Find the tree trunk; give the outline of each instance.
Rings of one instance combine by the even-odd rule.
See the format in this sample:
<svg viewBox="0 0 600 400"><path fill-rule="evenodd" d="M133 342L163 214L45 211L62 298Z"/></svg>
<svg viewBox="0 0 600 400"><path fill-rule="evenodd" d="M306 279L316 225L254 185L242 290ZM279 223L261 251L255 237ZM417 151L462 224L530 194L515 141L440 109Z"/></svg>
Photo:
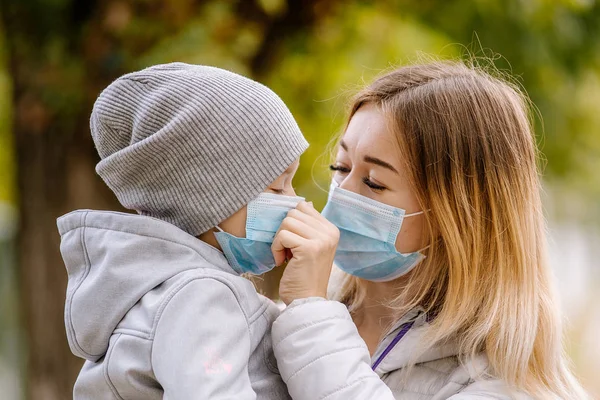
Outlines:
<svg viewBox="0 0 600 400"><path fill-rule="evenodd" d="M70 76L83 69L76 64L85 65L83 57L85 53L70 36L77 37L79 29L47 27L48 32L43 32L43 21L36 21L34 17L44 12L40 2L2 2L2 16L7 39L10 71L13 78L13 99L14 103L13 130L16 145L18 203L20 218L17 251L22 319L27 337L27 375L25 379L26 396L31 399L60 400L72 398L72 386L83 362L72 354L68 346L63 319L67 277L59 249L60 240L56 226L56 217L76 208L115 209L119 207L115 199L94 172L97 157L89 134L88 117L93 97L87 94L104 82L90 82L89 76L103 76L84 69L83 75ZM49 40L62 41L64 53L59 61L48 59ZM54 23L60 24L62 20L58 19ZM52 11L48 19L53 18Z"/></svg>
<svg viewBox="0 0 600 400"><path fill-rule="evenodd" d="M28 374L26 382L29 398L55 400L71 398L73 383L83 361L72 355L67 343L63 319L66 284L66 273L59 251L59 237L56 227L56 217L73 208L83 207L96 208L114 208L116 204L94 175L95 159L92 152L77 146L69 140L62 140L56 132L34 132L25 122L15 125L19 174L18 182L21 223L18 239L18 252L24 321L28 335ZM16 118L21 119L26 111L19 107ZM16 96L16 105L24 102L22 96ZM79 125L80 131L85 132L85 126Z"/></svg>

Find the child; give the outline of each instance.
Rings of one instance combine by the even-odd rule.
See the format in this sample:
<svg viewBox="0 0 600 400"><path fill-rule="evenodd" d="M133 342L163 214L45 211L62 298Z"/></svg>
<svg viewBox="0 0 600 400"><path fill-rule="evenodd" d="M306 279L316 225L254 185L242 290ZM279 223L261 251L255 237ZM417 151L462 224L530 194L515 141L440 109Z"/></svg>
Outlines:
<svg viewBox="0 0 600 400"><path fill-rule="evenodd" d="M300 156L308 146L289 110L273 91L244 77L216 68L177 63L152 67L119 78L101 93L91 115L91 132L101 160L95 169L125 207L141 215L85 210L73 212L58 219L62 253L69 276L65 316L69 344L74 354L87 360L75 384L74 399L287 399L287 390L278 373L270 341L271 324L278 313L276 305L258 293L240 273L263 273L275 265L270 249L274 234L288 211L300 202L290 185Z"/></svg>

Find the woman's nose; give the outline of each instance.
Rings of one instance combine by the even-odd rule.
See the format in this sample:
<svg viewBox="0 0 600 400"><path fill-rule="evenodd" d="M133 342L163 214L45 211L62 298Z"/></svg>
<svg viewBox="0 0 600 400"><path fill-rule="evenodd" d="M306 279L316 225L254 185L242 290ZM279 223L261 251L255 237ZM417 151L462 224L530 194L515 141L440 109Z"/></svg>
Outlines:
<svg viewBox="0 0 600 400"><path fill-rule="evenodd" d="M350 174L344 178L340 181L338 181L339 187L346 190L357 193L359 193L361 180L356 178Z"/></svg>

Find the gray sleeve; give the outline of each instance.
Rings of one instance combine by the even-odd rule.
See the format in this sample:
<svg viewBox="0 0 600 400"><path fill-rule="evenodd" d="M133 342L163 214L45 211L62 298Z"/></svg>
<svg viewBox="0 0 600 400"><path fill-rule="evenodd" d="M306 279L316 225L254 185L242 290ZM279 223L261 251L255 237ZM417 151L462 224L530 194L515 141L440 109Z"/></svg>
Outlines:
<svg viewBox="0 0 600 400"><path fill-rule="evenodd" d="M295 400L341 400L354 399L395 400L392 392L371 368L368 348L360 336L345 306L338 302L315 298L295 300L275 321L272 327L274 351L282 378L288 386L291 397Z"/></svg>
<svg viewBox="0 0 600 400"><path fill-rule="evenodd" d="M247 320L235 294L229 286L218 280L210 278L192 280L177 291L164 308L156 328L152 356L152 361L156 378L164 390L164 399L227 399L256 400L256 395L251 386L248 369L249 355L251 345Z"/></svg>

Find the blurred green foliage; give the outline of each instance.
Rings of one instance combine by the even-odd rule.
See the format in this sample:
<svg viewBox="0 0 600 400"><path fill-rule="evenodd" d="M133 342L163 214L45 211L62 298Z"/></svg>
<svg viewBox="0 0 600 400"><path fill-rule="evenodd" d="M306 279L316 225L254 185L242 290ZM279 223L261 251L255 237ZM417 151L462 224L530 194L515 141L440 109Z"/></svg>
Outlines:
<svg viewBox="0 0 600 400"><path fill-rule="evenodd" d="M600 8L595 1L481 1L417 2L399 1L383 2L355 1L339 6L312 29L287 40L264 82L278 92L290 106L312 145L305 156L297 180L301 192L322 203L324 196L311 185L313 176L322 186L327 187L326 159L319 159L332 135L344 125L344 107L348 93L386 68L415 60L420 52L446 57L481 58L484 64L491 58L496 67L513 75L531 96L539 111L537 124L540 146L547 160L545 174L549 181L559 181L570 192L576 192L593 199L600 197L600 177L596 172L600 166L600 115L594 108L600 98ZM250 24L236 25L226 2L215 2L210 4L179 33L161 40L132 64L132 69L173 60L214 64L249 74L247 60L260 41L260 32ZM133 28L125 34L135 34L140 28ZM139 20L139 26L148 25Z"/></svg>
<svg viewBox="0 0 600 400"><path fill-rule="evenodd" d="M314 199L317 205L324 205L329 184L329 156L327 149L334 135L344 126L346 101L362 84L392 65L415 56L419 52L434 52L443 49L449 38L410 19L382 12L371 4L358 2L346 4L335 13L324 18L310 31L297 34L290 38L277 56L277 63L271 67L268 74L260 79L279 94L290 107L312 147L303 155L301 166L295 180L297 191L308 198ZM205 24L193 23L179 34L164 39L138 59L134 68L141 68L158 63L178 60L195 63L215 64L246 75L252 74L246 60L255 50L260 41L259 32L250 24L236 25L236 34L225 46L221 43L222 37L211 33L225 31L224 27L232 23L230 13L221 1L207 6L197 18ZM455 57L457 48L454 52L446 51L447 55ZM197 51L204 48L217 50L207 52Z"/></svg>
<svg viewBox="0 0 600 400"><path fill-rule="evenodd" d="M284 0L250 1L261 13L247 15L242 2L232 0L195 2L184 0L166 2L147 0L105 2L99 23L110 32L111 46L93 40L93 23L83 24L73 37L64 33L70 19L95 11L82 6L72 11L69 0L24 0L33 18L39 18L38 32L41 48L23 48L22 52L37 52L48 65L44 85L44 100L59 112L76 114L95 92L84 94L81 81L86 79L86 63L99 63L106 75L119 71L128 71L159 63L179 61L217 65L257 78L277 91L290 106L312 145L304 158L297 180L300 191L322 203L324 196L311 185L313 176L321 186L327 186L326 160L319 159L333 134L341 130L348 93L386 68L414 60L419 52L445 57L492 57L495 65L516 77L531 96L543 119L536 120L540 146L547 160L545 174L549 182L557 181L569 191L594 199L600 197L600 133L600 114L594 109L600 98L600 6L596 0L520 0L389 1L307 2L316 16L307 29L289 29L290 33L268 43L275 48L261 65L260 57L266 34L266 18L276 22L292 4ZM8 136L9 120L5 111L0 119L0 198L14 199L10 183L14 172ZM89 54L69 54L69 47L89 41ZM7 90L3 90L0 105L6 111ZM0 77L0 85L7 86L4 72Z"/></svg>

